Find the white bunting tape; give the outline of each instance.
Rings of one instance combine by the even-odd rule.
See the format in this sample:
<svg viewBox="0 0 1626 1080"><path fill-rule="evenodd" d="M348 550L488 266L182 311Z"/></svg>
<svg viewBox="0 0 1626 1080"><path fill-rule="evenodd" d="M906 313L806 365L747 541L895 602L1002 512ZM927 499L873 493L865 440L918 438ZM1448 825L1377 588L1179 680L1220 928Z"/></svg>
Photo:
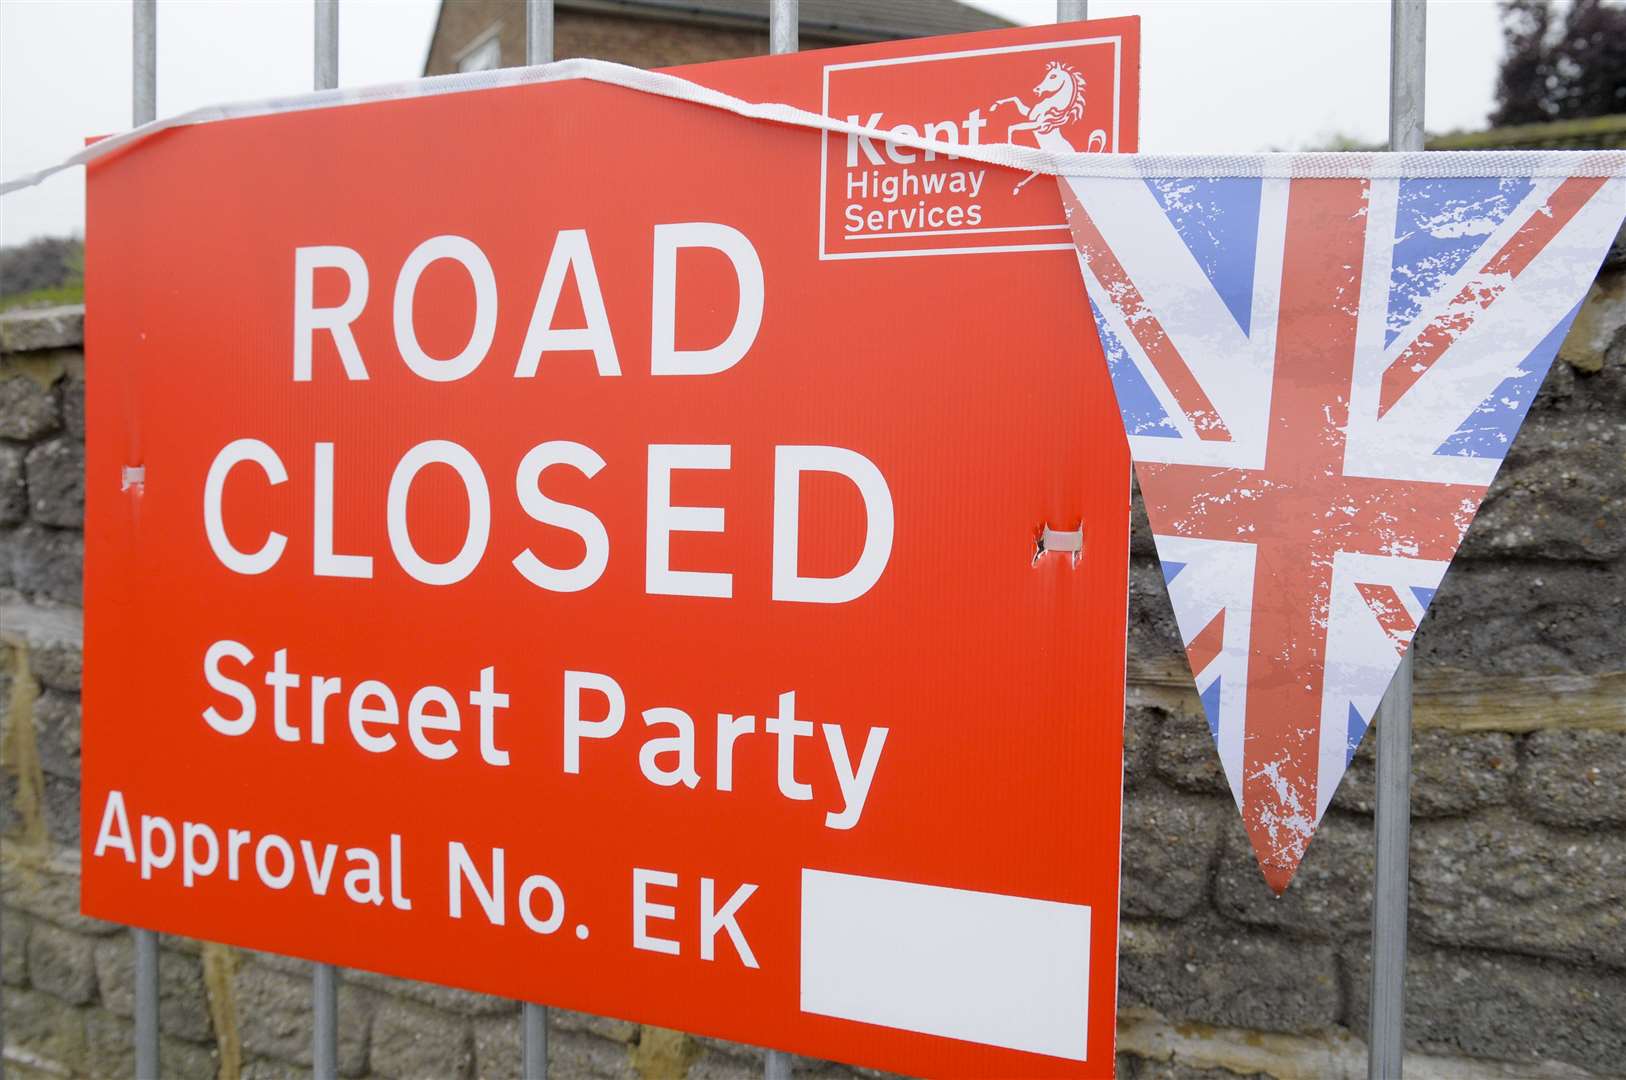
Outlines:
<svg viewBox="0 0 1626 1080"><path fill-rule="evenodd" d="M540 83L582 79L705 106L748 118L869 139L1038 174L1104 177L1222 176L1333 178L1458 177L1554 177L1626 175L1626 151L1438 151L1423 153L1381 153L1377 152L1228 155L1066 154L1011 144L968 145L862 126L784 104L750 102L673 75L594 59L570 59L542 65L430 77L412 81L324 91L203 107L99 140L50 167L0 183L0 195L35 185L54 173L130 148L165 130L197 124L291 112Z"/></svg>

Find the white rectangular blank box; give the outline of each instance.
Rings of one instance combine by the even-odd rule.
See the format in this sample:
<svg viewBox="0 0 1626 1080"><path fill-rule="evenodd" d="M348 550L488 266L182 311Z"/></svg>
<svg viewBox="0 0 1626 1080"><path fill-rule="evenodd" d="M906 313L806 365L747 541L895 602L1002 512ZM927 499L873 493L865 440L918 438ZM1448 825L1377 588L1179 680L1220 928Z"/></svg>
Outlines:
<svg viewBox="0 0 1626 1080"><path fill-rule="evenodd" d="M1086 1059L1090 927L1089 906L805 869L802 873L802 907L800 997L804 1012L1082 1061Z"/></svg>

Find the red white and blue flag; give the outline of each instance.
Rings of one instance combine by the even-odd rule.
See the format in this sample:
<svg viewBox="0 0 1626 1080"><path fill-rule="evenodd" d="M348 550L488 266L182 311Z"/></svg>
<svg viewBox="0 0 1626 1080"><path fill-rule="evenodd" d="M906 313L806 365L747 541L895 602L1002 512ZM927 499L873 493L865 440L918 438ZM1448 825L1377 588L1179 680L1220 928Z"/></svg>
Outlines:
<svg viewBox="0 0 1626 1080"><path fill-rule="evenodd" d="M1088 175L1063 177L1061 188L1171 599L1207 722L1267 882L1284 891L1526 412L1626 211L1626 179L1560 174L1551 155L1497 155L1498 176L1455 175L1491 158L1427 154L1427 174L1390 171L1424 159L1374 154L1359 170L1323 155L1221 159L1220 175L1183 175L1143 157L1138 174Z"/></svg>

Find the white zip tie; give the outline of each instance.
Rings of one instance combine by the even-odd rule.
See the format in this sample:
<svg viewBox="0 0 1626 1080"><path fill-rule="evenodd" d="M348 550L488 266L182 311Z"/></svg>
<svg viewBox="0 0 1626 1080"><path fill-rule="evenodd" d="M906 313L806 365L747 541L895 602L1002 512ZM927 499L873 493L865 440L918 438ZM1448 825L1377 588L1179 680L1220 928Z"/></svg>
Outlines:
<svg viewBox="0 0 1626 1080"><path fill-rule="evenodd" d="M1626 175L1626 151L1435 151L1423 153L1383 153L1379 152L1228 155L1195 154L1175 155L1062 153L1005 143L969 145L876 129L828 117L785 104L749 102L674 75L598 60L577 58L536 66L447 75L359 88L346 88L202 107L99 140L49 167L0 183L0 195L33 186L52 174L136 145L161 132L175 128L232 119L575 79L582 79L709 107L744 117L868 139L1031 173L1109 178L1184 177L1363 178L1440 177L1610 177Z"/></svg>
<svg viewBox="0 0 1626 1080"><path fill-rule="evenodd" d="M1083 527L1071 530L1055 530L1047 525L1042 528L1040 541L1046 551L1069 552L1083 552Z"/></svg>
<svg viewBox="0 0 1626 1080"><path fill-rule="evenodd" d="M1037 565L1040 558L1049 553L1071 553L1072 564L1076 567L1081 558L1084 548L1084 531L1082 525L1073 530L1056 530L1045 524L1035 542L1033 564Z"/></svg>

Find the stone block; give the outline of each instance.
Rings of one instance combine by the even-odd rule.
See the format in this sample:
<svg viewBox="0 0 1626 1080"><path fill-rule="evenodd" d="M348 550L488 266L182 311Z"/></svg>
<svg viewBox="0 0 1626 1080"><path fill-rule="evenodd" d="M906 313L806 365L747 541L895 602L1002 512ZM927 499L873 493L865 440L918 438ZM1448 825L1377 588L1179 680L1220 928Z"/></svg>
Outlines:
<svg viewBox="0 0 1626 1080"><path fill-rule="evenodd" d="M44 780L43 815L47 833L56 844L75 850L80 846L81 821L80 817L81 795L80 783L76 777L68 777L46 774Z"/></svg>
<svg viewBox="0 0 1626 1080"><path fill-rule="evenodd" d="M1626 470L1619 464L1626 449L1626 425L1619 416L1584 413L1553 421L1529 423L1515 440L1463 542L1459 559L1536 558L1559 560L1610 561L1626 553Z"/></svg>
<svg viewBox="0 0 1626 1080"><path fill-rule="evenodd" d="M33 518L44 524L66 528L82 528L84 513L84 456L82 443L64 436L36 444L26 453L25 464L30 511Z"/></svg>
<svg viewBox="0 0 1626 1080"><path fill-rule="evenodd" d="M82 345L84 338L84 306L76 305L26 309L0 314L0 351L14 353L66 348Z"/></svg>
<svg viewBox="0 0 1626 1080"><path fill-rule="evenodd" d="M1549 824L1580 828L1626 825L1626 732L1579 730L1552 730L1533 733L1524 739L1518 788L1520 800L1530 816Z"/></svg>
<svg viewBox="0 0 1626 1080"><path fill-rule="evenodd" d="M67 374L60 384L61 408L64 428L69 436L83 443L85 436L84 414L85 384L82 363L75 363L70 359L67 368Z"/></svg>
<svg viewBox="0 0 1626 1080"><path fill-rule="evenodd" d="M21 826L21 818L17 807L18 787L16 775L6 768L0 767L0 836L13 836Z"/></svg>
<svg viewBox="0 0 1626 1080"><path fill-rule="evenodd" d="M1617 340L1605 353L1601 367L1597 370L1585 370L1571 364L1554 364L1532 403L1526 423L1542 424L1581 414L1618 414L1626 404L1626 340Z"/></svg>
<svg viewBox="0 0 1626 1080"><path fill-rule="evenodd" d="M311 961L296 957L275 953L252 950L241 950L242 956L263 967L309 981L312 976L313 965ZM353 973L341 972L341 979ZM356 982L352 977L346 981Z"/></svg>
<svg viewBox="0 0 1626 1080"><path fill-rule="evenodd" d="M1410 800L1413 818L1459 816L1484 807L1504 804L1510 799L1519 762L1514 736L1500 732L1461 732L1437 728L1418 728L1413 731ZM1332 808L1370 815L1375 805L1375 751L1377 736L1375 725L1366 735L1332 802Z"/></svg>
<svg viewBox="0 0 1626 1080"><path fill-rule="evenodd" d="M685 1074L685 1080L759 1080L764 1074L763 1054L752 1053L742 1046L736 1053L718 1046L707 1045ZM811 1076L808 1071L793 1069L792 1075L800 1080Z"/></svg>
<svg viewBox="0 0 1626 1080"><path fill-rule="evenodd" d="M0 910L0 983L12 986L25 986L27 982L27 950L31 921L27 915L14 909Z"/></svg>
<svg viewBox="0 0 1626 1080"><path fill-rule="evenodd" d="M387 1000L380 1004L374 1017L370 1061L371 1073L376 1076L399 1078L449 1078L469 1076L473 1066L474 1052L470 1026L467 1020L404 1001Z"/></svg>
<svg viewBox="0 0 1626 1080"><path fill-rule="evenodd" d="M1527 675L1566 672L1592 673L1618 670L1626 649L1626 621L1619 616L1626 607L1626 576L1607 564L1573 563L1478 562L1470 560L1452 566L1415 638L1419 668L1447 667L1497 674Z"/></svg>
<svg viewBox="0 0 1626 1080"><path fill-rule="evenodd" d="M629 1047L582 1032L563 1031L550 1036L549 1048L550 1065L549 1074L550 1080L642 1080L639 1072L634 1066Z"/></svg>
<svg viewBox="0 0 1626 1080"><path fill-rule="evenodd" d="M132 1020L100 1009L90 1009L83 1014L87 1046L87 1070L91 1076L102 1078L134 1078L134 1033ZM213 1048L160 1035L159 1064L163 1078L179 1080L214 1080L219 1071L218 1052Z"/></svg>
<svg viewBox="0 0 1626 1080"><path fill-rule="evenodd" d="M54 862L46 862L11 855L0 869L0 902L8 909L18 909L38 918L80 933L107 935L126 931L118 925L80 915L79 879L76 864L73 873Z"/></svg>
<svg viewBox="0 0 1626 1080"><path fill-rule="evenodd" d="M311 980L273 970L258 962L238 964L232 983L244 1056L263 1056L310 1068L312 1062L311 1045ZM360 1076L366 1067L368 1035L373 1005L363 992L341 982L338 997L338 1071L345 1076Z"/></svg>
<svg viewBox="0 0 1626 1080"><path fill-rule="evenodd" d="M53 387L8 363L0 367L0 438L21 441L32 441L60 429L60 419L57 395Z"/></svg>
<svg viewBox="0 0 1626 1080"><path fill-rule="evenodd" d="M1324 817L1309 846L1295 878L1280 898L1265 885L1243 824L1232 806L1228 808L1224 847L1216 878L1216 911L1251 925L1287 930L1307 937L1327 939L1369 934L1375 859L1373 827L1369 820L1331 813Z"/></svg>
<svg viewBox="0 0 1626 1080"><path fill-rule="evenodd" d="M34 701L33 714L36 748L41 768L47 774L73 779L80 775L80 705L77 695L47 689Z"/></svg>
<svg viewBox="0 0 1626 1080"><path fill-rule="evenodd" d="M72 1004L85 1004L95 1000L97 993L97 977L93 956L96 940L47 924L39 924L29 936L27 960L31 986Z"/></svg>
<svg viewBox="0 0 1626 1080"><path fill-rule="evenodd" d="M1534 1072L1535 1063L1557 1061L1588 1069L1596 1076L1618 1076L1626 1056L1626 1023L1622 1022L1621 1002L1626 1002L1626 975L1511 955L1414 947L1408 957L1405 1010L1408 1044L1432 1052L1528 1063ZM1370 972L1365 946L1353 943L1349 951L1349 1028L1360 1033L1367 1029Z"/></svg>
<svg viewBox="0 0 1626 1080"><path fill-rule="evenodd" d="M685 1075L685 1080L756 1080L764 1075L766 1051L760 1047L701 1036L690 1036L690 1040L700 1049ZM815 1058L786 1054L791 1076L797 1080L856 1080L861 1077L867 1080L892 1080L897 1074Z"/></svg>
<svg viewBox="0 0 1626 1080"><path fill-rule="evenodd" d="M630 1045L638 1041L641 1030L639 1024L616 1018L562 1009L549 1009L550 1030L577 1032L590 1034L612 1041Z"/></svg>
<svg viewBox="0 0 1626 1080"><path fill-rule="evenodd" d="M1422 823L1414 827L1411 849L1411 923L1417 936L1437 944L1491 948L1594 964L1626 966L1626 833L1560 834L1499 809L1469 819Z"/></svg>
<svg viewBox="0 0 1626 1080"><path fill-rule="evenodd" d="M1149 706L1130 706L1126 711L1124 732L1125 784L1126 788L1140 784L1153 774L1153 749L1157 742L1159 730L1165 714L1161 709Z"/></svg>
<svg viewBox="0 0 1626 1080"><path fill-rule="evenodd" d="M159 1014L161 1031L195 1042L212 1041L214 1036L201 960L197 955L164 948L159 951ZM95 949L95 972L105 1007L117 1016L134 1016L134 948L131 934L118 934L104 940Z"/></svg>
<svg viewBox="0 0 1626 1080"><path fill-rule="evenodd" d="M1559 359L1581 372L1594 373L1602 370L1611 354L1626 344L1626 275L1617 271L1601 273L1593 283L1558 352ZM1610 253L1609 261L1616 261L1626 253L1626 229L1623 229Z"/></svg>
<svg viewBox="0 0 1626 1080"><path fill-rule="evenodd" d="M76 642L49 642L34 645L29 651L29 666L35 677L43 686L77 695L81 689L82 673L82 647Z"/></svg>
<svg viewBox="0 0 1626 1080"><path fill-rule="evenodd" d="M21 592L37 598L77 606L81 605L83 542L81 533L28 523L11 531L0 545L12 582Z"/></svg>
<svg viewBox="0 0 1626 1080"><path fill-rule="evenodd" d="M1120 1068L1119 1080L1184 1080L1276 1080L1264 1073L1239 1073L1223 1067L1200 1067L1177 1061L1162 1061L1136 1058L1133 1073L1126 1073Z"/></svg>
<svg viewBox="0 0 1626 1080"><path fill-rule="evenodd" d="M474 1075L482 1080L508 1080L522 1075L523 1050L521 1025L515 1017L483 1017L473 1021Z"/></svg>
<svg viewBox="0 0 1626 1080"><path fill-rule="evenodd" d="M24 520L28 513L28 498L24 468L24 452L20 447L0 445L0 525L16 524Z"/></svg>
<svg viewBox="0 0 1626 1080"><path fill-rule="evenodd" d="M1181 637L1171 608L1159 563L1155 558L1136 558L1131 561L1129 580L1128 640L1130 654L1143 661L1159 658L1179 657L1183 662L1185 656Z"/></svg>
<svg viewBox="0 0 1626 1080"><path fill-rule="evenodd" d="M637 1045L631 1048L631 1064L634 1070L643 1077L685 1077L689 1068L703 1053L702 1047L696 1039L684 1032L652 1025L643 1025Z"/></svg>
<svg viewBox="0 0 1626 1080"><path fill-rule="evenodd" d="M1143 558L1156 558L1157 554L1155 543L1144 506L1144 499L1138 484L1138 476L1132 480L1131 499L1131 516L1130 551L1132 556Z"/></svg>
<svg viewBox="0 0 1626 1080"><path fill-rule="evenodd" d="M245 1063L240 1071L240 1080L312 1080L313 1074L311 1069L275 1059L263 1058L256 1058Z"/></svg>
<svg viewBox="0 0 1626 1080"><path fill-rule="evenodd" d="M1125 803L1122 839L1122 910L1126 915L1181 918L1206 903L1223 819L1235 816L1232 802L1172 792L1157 785L1139 788Z"/></svg>
<svg viewBox="0 0 1626 1080"><path fill-rule="evenodd" d="M1230 790L1215 743L1203 717L1175 712L1163 718L1154 752L1154 770L1165 781L1183 790L1217 794L1229 794Z"/></svg>
<svg viewBox="0 0 1626 1080"><path fill-rule="evenodd" d="M896 1075L879 1070L850 1066L841 1063L807 1058L792 1058L792 1076L797 1080L889 1080ZM697 1075L698 1063L690 1070L690 1080L703 1080ZM760 1068L755 1075L761 1076Z"/></svg>
<svg viewBox="0 0 1626 1080"><path fill-rule="evenodd" d="M1440 729L1424 728L1413 732L1413 768L1410 782L1412 814L1422 817L1453 816L1504 803L1510 798L1518 764L1515 739L1504 732L1454 732Z"/></svg>
<svg viewBox="0 0 1626 1080"><path fill-rule="evenodd" d="M399 978L358 970L344 970L344 979L391 996L403 997L438 1010L479 1016L518 1014L519 1004L510 999L449 987Z"/></svg>
<svg viewBox="0 0 1626 1080"><path fill-rule="evenodd" d="M1119 1005L1153 1007L1173 1021L1187 1020L1267 1031L1302 1032L1324 1028L1337 1021L1342 1003L1337 958L1331 945L1290 940L1212 918L1191 918L1175 925L1126 920L1121 926Z"/></svg>
<svg viewBox="0 0 1626 1080"><path fill-rule="evenodd" d="M5 987L0 993L0 1012L4 1017L4 1035L7 1049L20 1048L70 1074L83 1074L86 1060L86 1038L82 1011L51 995L38 991Z"/></svg>

